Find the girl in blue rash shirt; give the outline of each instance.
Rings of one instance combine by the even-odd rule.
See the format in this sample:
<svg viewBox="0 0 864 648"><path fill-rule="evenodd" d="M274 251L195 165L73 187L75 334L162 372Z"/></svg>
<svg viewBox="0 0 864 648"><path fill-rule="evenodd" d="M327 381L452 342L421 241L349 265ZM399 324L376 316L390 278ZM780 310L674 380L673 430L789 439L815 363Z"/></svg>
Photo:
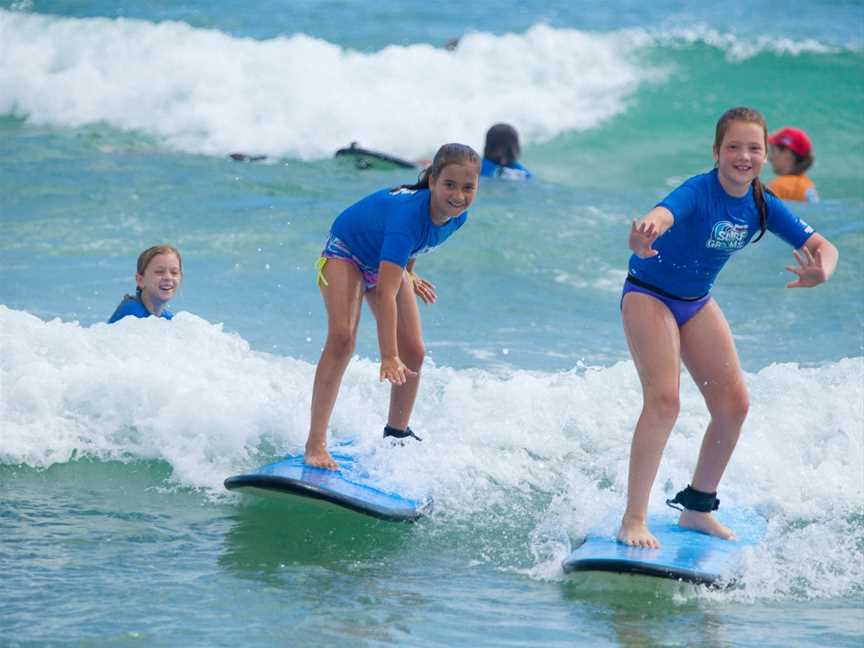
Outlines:
<svg viewBox="0 0 864 648"><path fill-rule="evenodd" d="M645 524L649 498L664 447L679 412L680 363L682 359L702 394L711 417L702 445L691 484L666 503L681 510L679 525L731 540L735 533L718 522L710 513L718 507L717 487L734 449L750 404L732 335L721 309L709 292L715 278L732 253L744 247L759 229L758 240L767 229L791 245L798 265L786 267L798 277L787 284L787 288L812 287L825 282L835 270L839 255L834 245L788 211L783 202L765 191L758 177L767 157L767 128L763 116L757 110L741 107L728 110L717 123L713 151L715 170L687 180L631 228L628 245L633 252L621 304L625 334L642 385L643 407L632 440L629 471L627 505L618 534L619 541L632 546L655 548L660 545Z"/></svg>
<svg viewBox="0 0 864 648"><path fill-rule="evenodd" d="M517 161L521 154L517 130L509 124L498 123L494 125L487 131L486 136L481 171L481 177L496 177L508 180L527 180L533 177L530 171Z"/></svg>
<svg viewBox="0 0 864 648"><path fill-rule="evenodd" d="M378 191L346 209L333 223L328 240L317 264L318 280L328 317L328 334L315 374L312 399L310 429L305 448L305 463L333 470L339 469L326 448L327 428L344 372L353 354L362 303L364 296L376 319L381 360L379 378L391 382L390 407L384 435L399 438L415 436L408 426L419 384L419 373L425 355L419 311L415 294L428 304L436 302L435 286L412 273L416 256L438 246L463 225L478 188L480 159L474 150L462 144L446 144L437 151L430 167L425 170L416 184Z"/></svg>
<svg viewBox="0 0 864 648"><path fill-rule="evenodd" d="M145 318L153 315L170 320L174 316L167 308L167 304L176 294L182 281L182 261L178 250L169 245L159 245L148 248L140 254L137 261L136 284L136 295L125 295L107 323L114 323L127 316Z"/></svg>

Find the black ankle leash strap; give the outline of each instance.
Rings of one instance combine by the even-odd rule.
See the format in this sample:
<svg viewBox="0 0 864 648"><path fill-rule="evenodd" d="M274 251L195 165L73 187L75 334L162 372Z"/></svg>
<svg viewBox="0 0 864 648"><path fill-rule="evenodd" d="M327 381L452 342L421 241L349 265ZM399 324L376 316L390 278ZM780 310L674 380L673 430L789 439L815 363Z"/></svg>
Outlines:
<svg viewBox="0 0 864 648"><path fill-rule="evenodd" d="M418 442L423 440L419 437L408 426L404 431L387 425L385 426L383 436L385 438L389 436L401 439L410 437L416 439Z"/></svg>
<svg viewBox="0 0 864 648"><path fill-rule="evenodd" d="M666 504L672 508L680 511L687 510L702 512L711 512L719 508L719 500L716 496L717 492L708 493L697 490L688 485L685 489L677 493L673 499L667 499Z"/></svg>

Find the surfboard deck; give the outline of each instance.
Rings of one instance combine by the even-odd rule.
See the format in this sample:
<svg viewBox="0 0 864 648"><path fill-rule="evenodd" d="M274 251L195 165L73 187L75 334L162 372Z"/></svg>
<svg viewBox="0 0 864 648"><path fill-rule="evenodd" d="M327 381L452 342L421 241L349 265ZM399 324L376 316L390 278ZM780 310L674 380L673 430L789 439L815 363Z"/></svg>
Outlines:
<svg viewBox="0 0 864 648"><path fill-rule="evenodd" d="M407 498L398 493L383 490L369 484L369 476L352 454L331 451L331 455L340 467L339 471L332 471L303 464L303 455L289 455L278 461L264 465L249 473L228 477L224 483L226 489L255 495L294 499L296 503L329 507L337 507L388 521L413 522L432 510L432 500Z"/></svg>
<svg viewBox="0 0 864 648"><path fill-rule="evenodd" d="M684 529L677 525L678 515L672 511L666 516L649 517L649 527L662 546L658 549L636 548L618 542L615 536L589 534L581 545L576 548L562 564L565 573L580 572L601 572L650 576L714 586L733 581L742 565L746 548L757 545L765 535L767 521L752 510L731 510L715 513L718 519L736 532L738 539L731 541Z"/></svg>

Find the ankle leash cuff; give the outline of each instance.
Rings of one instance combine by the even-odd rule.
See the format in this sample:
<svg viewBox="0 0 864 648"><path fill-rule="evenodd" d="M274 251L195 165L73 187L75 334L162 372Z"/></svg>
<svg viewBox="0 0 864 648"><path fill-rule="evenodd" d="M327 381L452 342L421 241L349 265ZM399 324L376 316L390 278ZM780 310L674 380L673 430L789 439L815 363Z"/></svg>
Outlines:
<svg viewBox="0 0 864 648"><path fill-rule="evenodd" d="M667 499L666 504L672 508L681 511L685 509L700 512L711 512L719 508L719 500L716 496L717 492L708 493L697 490L688 485L685 489L677 493L673 499Z"/></svg>
<svg viewBox="0 0 864 648"><path fill-rule="evenodd" d="M418 442L423 440L419 437L408 426L404 431L387 425L384 429L383 436L385 438L389 436L401 439L410 437L416 439Z"/></svg>

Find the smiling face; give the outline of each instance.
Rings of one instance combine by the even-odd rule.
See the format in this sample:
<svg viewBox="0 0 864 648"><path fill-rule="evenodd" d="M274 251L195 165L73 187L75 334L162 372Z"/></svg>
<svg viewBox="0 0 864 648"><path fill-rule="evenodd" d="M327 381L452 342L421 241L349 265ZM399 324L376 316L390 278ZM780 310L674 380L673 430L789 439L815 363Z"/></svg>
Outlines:
<svg viewBox="0 0 864 648"><path fill-rule="evenodd" d="M450 219L455 217L466 211L473 201L478 187L479 179L479 165L471 163L462 164L454 163L445 166L437 177L433 176L429 177L430 199L430 213L433 223L437 225L442 225Z"/></svg>
<svg viewBox="0 0 864 648"><path fill-rule="evenodd" d="M155 255L146 266L143 274L136 273L136 283L141 292L141 299L151 312L157 314L161 312L163 306L175 296L182 280L182 272L179 258L174 254L169 252Z"/></svg>
<svg viewBox="0 0 864 648"><path fill-rule="evenodd" d="M719 181L728 194L738 197L745 196L754 178L758 177L767 157L766 130L758 123L737 120L729 123L721 142L714 150L714 159L717 164Z"/></svg>

